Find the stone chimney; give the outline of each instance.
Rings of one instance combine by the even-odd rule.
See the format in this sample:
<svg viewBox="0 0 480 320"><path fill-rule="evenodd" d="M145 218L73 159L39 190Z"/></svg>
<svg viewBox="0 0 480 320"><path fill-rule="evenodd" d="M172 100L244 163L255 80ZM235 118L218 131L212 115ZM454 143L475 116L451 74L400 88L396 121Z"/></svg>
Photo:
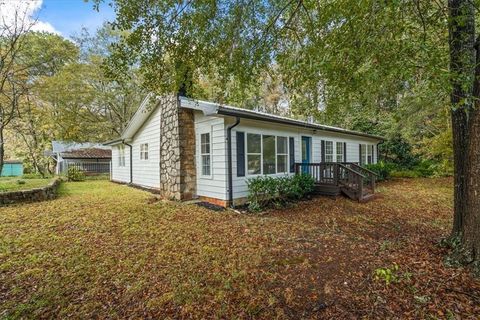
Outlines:
<svg viewBox="0 0 480 320"><path fill-rule="evenodd" d="M174 95L170 95L160 98L161 117L160 140L160 189L162 196L168 199L181 200L188 200L193 198L196 194L195 142L196 142L193 110L189 109L180 108L178 97Z"/></svg>

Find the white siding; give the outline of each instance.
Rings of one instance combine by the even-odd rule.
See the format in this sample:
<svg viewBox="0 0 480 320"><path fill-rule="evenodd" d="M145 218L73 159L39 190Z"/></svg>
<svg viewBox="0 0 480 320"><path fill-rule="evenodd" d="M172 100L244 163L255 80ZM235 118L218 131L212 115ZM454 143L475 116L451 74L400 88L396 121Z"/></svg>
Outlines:
<svg viewBox="0 0 480 320"><path fill-rule="evenodd" d="M220 117L204 116L202 112L195 111L196 152L197 195L202 196L225 200L227 199L227 168L226 145L226 131L224 119ZM212 172L211 176L206 177L202 176L201 168L200 149L200 134L209 132L211 136L211 154Z"/></svg>
<svg viewBox="0 0 480 320"><path fill-rule="evenodd" d="M160 138L161 108L157 108L150 116L134 137L131 143L133 148L132 152L133 164L133 184L150 188L160 189ZM140 145L148 142L148 159L146 160L140 159ZM128 147L125 148L126 153L129 152Z"/></svg>
<svg viewBox="0 0 480 320"><path fill-rule="evenodd" d="M349 135L317 130L298 128L300 127L275 124L270 124L265 122L242 119L240 124L232 130L232 157L233 179L233 189L234 199L243 198L248 195L247 185L246 180L255 176L249 176L247 172L246 177L237 177L236 172L236 131L242 131L246 133L256 133L280 136L294 137L295 143L295 162L301 162L301 136L308 136L312 138L311 162L321 162L321 140L329 140L334 142L334 160L336 151L336 142L345 142L347 145L347 162L359 162L359 143L377 144L377 141L364 137ZM226 127L233 122L230 118L226 123ZM278 174L272 176L283 176L286 174ZM373 158L376 160L376 156Z"/></svg>
<svg viewBox="0 0 480 320"><path fill-rule="evenodd" d="M111 166L112 174L111 179L115 181L127 183L131 182L130 181L130 151L128 146L125 146L125 166L119 166L119 145L112 146L112 159Z"/></svg>

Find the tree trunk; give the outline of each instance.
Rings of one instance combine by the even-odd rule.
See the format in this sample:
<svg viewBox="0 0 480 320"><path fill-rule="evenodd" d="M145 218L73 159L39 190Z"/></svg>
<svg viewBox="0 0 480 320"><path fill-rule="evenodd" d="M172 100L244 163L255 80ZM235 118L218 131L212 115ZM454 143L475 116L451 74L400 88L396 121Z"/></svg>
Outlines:
<svg viewBox="0 0 480 320"><path fill-rule="evenodd" d="M451 97L452 109L452 128L453 132L455 181L454 192L454 222L451 236L461 240L460 250L462 254L464 263L479 262L480 258L480 118L479 106L480 86L479 80L480 66L476 67L476 62L480 62L480 53L475 41L475 9L473 3L468 0L449 0L450 15L449 24L452 93Z"/></svg>
<svg viewBox="0 0 480 320"><path fill-rule="evenodd" d="M4 129L1 125L0 127L0 176L3 169L4 163Z"/></svg>

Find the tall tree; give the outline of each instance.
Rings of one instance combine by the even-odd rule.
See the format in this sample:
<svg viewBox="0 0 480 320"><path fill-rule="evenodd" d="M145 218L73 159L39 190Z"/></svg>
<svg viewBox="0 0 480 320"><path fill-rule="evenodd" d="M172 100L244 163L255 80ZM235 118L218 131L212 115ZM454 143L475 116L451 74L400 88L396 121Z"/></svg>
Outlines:
<svg viewBox="0 0 480 320"><path fill-rule="evenodd" d="M0 22L0 173L3 168L5 149L5 130L11 122L18 114L18 107L21 99L25 94L27 90L27 71L30 66L22 59L21 52L23 49L25 34L30 30L33 25L29 18L27 10L26 12L16 8L12 14L14 18L8 21L4 19Z"/></svg>

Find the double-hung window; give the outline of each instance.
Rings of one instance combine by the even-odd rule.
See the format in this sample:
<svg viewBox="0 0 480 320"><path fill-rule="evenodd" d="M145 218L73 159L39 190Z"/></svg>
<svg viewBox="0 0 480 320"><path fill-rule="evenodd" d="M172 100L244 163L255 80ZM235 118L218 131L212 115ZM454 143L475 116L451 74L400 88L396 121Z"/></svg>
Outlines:
<svg viewBox="0 0 480 320"><path fill-rule="evenodd" d="M366 162L367 158L367 149L368 149L366 144L361 144L361 152L360 165L364 165L368 162Z"/></svg>
<svg viewBox="0 0 480 320"><path fill-rule="evenodd" d="M276 163L275 136L271 135L263 135L262 137L263 149L263 174L275 174L276 172Z"/></svg>
<svg viewBox="0 0 480 320"><path fill-rule="evenodd" d="M247 172L249 175L260 174L261 172L262 150L262 138L260 134L256 134L248 133L247 136Z"/></svg>
<svg viewBox="0 0 480 320"><path fill-rule="evenodd" d="M336 142L336 162L344 162L344 146L343 142Z"/></svg>
<svg viewBox="0 0 480 320"><path fill-rule="evenodd" d="M140 159L143 160L148 160L148 143L145 143L140 145Z"/></svg>
<svg viewBox="0 0 480 320"><path fill-rule="evenodd" d="M289 154L288 137L280 136L255 134L253 133L246 133L246 155L247 175L266 174L287 173L289 166Z"/></svg>
<svg viewBox="0 0 480 320"><path fill-rule="evenodd" d="M333 162L334 160L333 156L334 154L333 145L333 141L325 141L325 162Z"/></svg>
<svg viewBox="0 0 480 320"><path fill-rule="evenodd" d="M279 136L277 138L277 173L286 173L288 169L288 138Z"/></svg>
<svg viewBox="0 0 480 320"><path fill-rule="evenodd" d="M202 176L210 176L211 174L211 148L210 133L205 133L201 134L201 168Z"/></svg>
<svg viewBox="0 0 480 320"><path fill-rule="evenodd" d="M372 145L367 145L367 164L372 164L373 162L373 154Z"/></svg>
<svg viewBox="0 0 480 320"><path fill-rule="evenodd" d="M124 167L125 165L125 149L124 145L119 145L118 150L118 166L120 167Z"/></svg>

